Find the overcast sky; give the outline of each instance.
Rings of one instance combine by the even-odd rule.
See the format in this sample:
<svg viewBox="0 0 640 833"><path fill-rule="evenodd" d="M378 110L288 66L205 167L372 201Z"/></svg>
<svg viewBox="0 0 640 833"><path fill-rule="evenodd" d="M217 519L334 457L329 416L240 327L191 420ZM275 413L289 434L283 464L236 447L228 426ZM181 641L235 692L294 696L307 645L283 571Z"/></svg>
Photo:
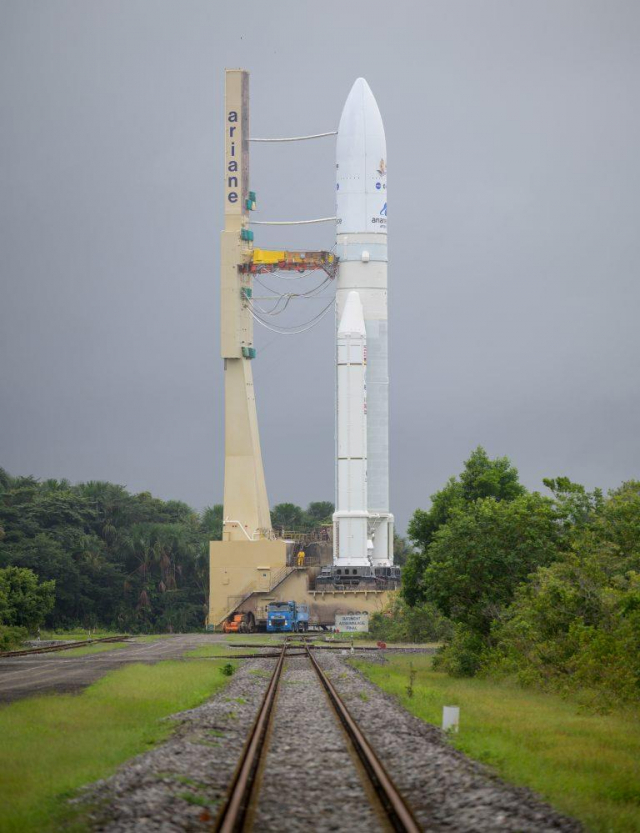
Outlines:
<svg viewBox="0 0 640 833"><path fill-rule="evenodd" d="M201 507L223 499L223 379L219 348L219 233L222 227L223 88L225 66L250 69L252 136L298 135L335 129L354 78L366 77L383 113L388 145L391 428L391 503L401 530L478 444L514 460L527 487L542 488L541 477L564 474L591 487L609 488L640 474L639 386L640 326L640 3L539 0L253 2L0 0L0 464L14 474L108 480ZM270 503L333 499L333 319L329 314L314 330L292 338L256 331L258 358L253 364ZM334 214L334 139L252 148L252 187L258 194L260 219L302 219ZM256 231L256 245L332 248L333 226ZM323 302L300 302L289 320L304 321Z"/></svg>

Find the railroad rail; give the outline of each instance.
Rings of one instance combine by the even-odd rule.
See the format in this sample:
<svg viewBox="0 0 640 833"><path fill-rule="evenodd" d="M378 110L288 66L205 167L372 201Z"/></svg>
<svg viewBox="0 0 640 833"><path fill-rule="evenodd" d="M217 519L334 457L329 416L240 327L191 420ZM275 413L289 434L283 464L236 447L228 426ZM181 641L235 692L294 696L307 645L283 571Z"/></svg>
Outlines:
<svg viewBox="0 0 640 833"><path fill-rule="evenodd" d="M105 642L118 642L131 638L127 635L113 636L65 643L61 645L57 645L19 650L0 652L0 658L6 658L61 651L95 644Z"/></svg>
<svg viewBox="0 0 640 833"><path fill-rule="evenodd" d="M311 644L307 646L313 650L328 651L341 651L350 650L351 642L345 642L338 645L321 645ZM234 643L227 646L230 648L274 648L274 644L260 643ZM370 651L377 652L381 650L378 646L362 646L355 642L353 644L354 650L361 651ZM304 646L300 645L298 647L302 648Z"/></svg>
<svg viewBox="0 0 640 833"><path fill-rule="evenodd" d="M265 761L274 709L285 660L289 656L304 656L308 658L326 693L335 716L342 726L363 767L363 771L380 805L380 809L388 825L399 833L417 833L421 830L408 804L396 786L362 731L307 645L300 655L298 646L289 646L285 640L259 710L249 734L224 802L216 820L214 829L219 833L241 833L249 828L248 822L251 808L256 804L259 792L259 774Z"/></svg>

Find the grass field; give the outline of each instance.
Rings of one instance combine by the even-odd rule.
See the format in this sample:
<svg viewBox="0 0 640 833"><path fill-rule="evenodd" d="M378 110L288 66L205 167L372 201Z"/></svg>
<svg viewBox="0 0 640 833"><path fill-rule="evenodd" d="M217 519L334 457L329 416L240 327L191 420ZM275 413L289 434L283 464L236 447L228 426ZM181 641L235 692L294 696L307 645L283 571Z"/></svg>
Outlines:
<svg viewBox="0 0 640 833"><path fill-rule="evenodd" d="M185 657L190 658L205 658L228 657L233 657L234 652L240 655L253 654L259 653L251 649L229 649L227 645L219 643L212 643L198 647L185 653Z"/></svg>
<svg viewBox="0 0 640 833"><path fill-rule="evenodd" d="M71 648L60 652L60 656L63 658L83 656L112 650L118 648L126 647L128 643L124 642L114 642L112 643L98 643L93 645L83 646L76 648Z"/></svg>
<svg viewBox="0 0 640 833"><path fill-rule="evenodd" d="M75 628L68 630L42 630L39 637L43 640L58 640L81 641L89 639L95 639L107 637L123 635L120 631L108 631L101 628L91 632L89 630L80 628Z"/></svg>
<svg viewBox="0 0 640 833"><path fill-rule="evenodd" d="M133 665L110 673L77 695L51 695L28 699L0 707L0 831L14 832L58 830L69 813L65 799L83 785L109 775L121 763L159 742L171 732L171 723L162 721L164 717L198 705L224 686L229 679L220 672L221 663L211 661L184 663L171 661L150 665Z"/></svg>
<svg viewBox="0 0 640 833"><path fill-rule="evenodd" d="M408 710L427 722L440 725L443 705L458 705L461 711L459 735L452 735L452 743L471 757L490 766L508 781L531 788L560 810L581 820L589 830L610 833L637 833L640 829L640 714L631 712L598 715L584 711L578 704L555 696L526 690L505 684L475 679L455 679L431 670L431 658L419 655L390 657L384 666L359 661L353 662L372 682L397 697ZM410 662L416 672L412 696L408 697Z"/></svg>

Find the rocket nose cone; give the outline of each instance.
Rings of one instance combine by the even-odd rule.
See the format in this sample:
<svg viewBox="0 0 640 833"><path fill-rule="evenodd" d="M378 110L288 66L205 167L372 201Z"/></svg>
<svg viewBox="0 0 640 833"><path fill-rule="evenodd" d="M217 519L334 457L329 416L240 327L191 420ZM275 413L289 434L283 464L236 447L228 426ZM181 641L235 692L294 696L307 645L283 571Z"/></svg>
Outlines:
<svg viewBox="0 0 640 833"><path fill-rule="evenodd" d="M338 234L370 233L386 234L387 203L387 158L385 132L379 108L369 86L364 78L358 78L353 85L348 96L340 118L336 147L336 229Z"/></svg>
<svg viewBox="0 0 640 833"><path fill-rule="evenodd" d="M383 131L381 115L375 98L367 82L364 78L358 78L353 84L343 108L340 123L344 130L345 123L353 119L356 113L362 113L367 121L367 129L374 127Z"/></svg>
<svg viewBox="0 0 640 833"><path fill-rule="evenodd" d="M366 91L372 94L369 86L367 82L363 77L359 77L353 84L349 95L351 95L358 91L362 94Z"/></svg>

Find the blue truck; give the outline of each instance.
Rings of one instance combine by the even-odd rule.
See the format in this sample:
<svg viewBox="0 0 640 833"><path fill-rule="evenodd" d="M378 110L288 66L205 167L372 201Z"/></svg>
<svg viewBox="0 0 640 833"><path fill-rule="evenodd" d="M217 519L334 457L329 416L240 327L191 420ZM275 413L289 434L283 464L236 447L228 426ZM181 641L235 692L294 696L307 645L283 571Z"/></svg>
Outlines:
<svg viewBox="0 0 640 833"><path fill-rule="evenodd" d="M309 626L309 609L308 605L299 604L294 601L287 602L273 602L268 604L267 609L267 632L300 632L307 631Z"/></svg>

